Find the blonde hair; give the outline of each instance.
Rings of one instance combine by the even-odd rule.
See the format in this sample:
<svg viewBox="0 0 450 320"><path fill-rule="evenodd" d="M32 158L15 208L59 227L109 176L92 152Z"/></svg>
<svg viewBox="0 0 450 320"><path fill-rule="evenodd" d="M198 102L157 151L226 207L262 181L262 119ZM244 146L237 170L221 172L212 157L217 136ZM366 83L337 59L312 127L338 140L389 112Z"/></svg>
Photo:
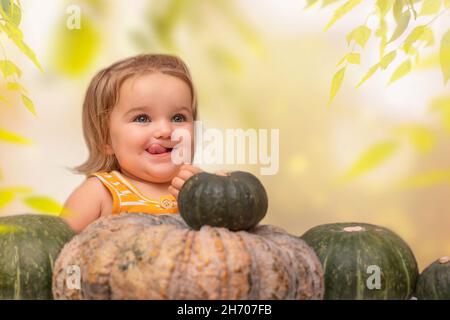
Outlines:
<svg viewBox="0 0 450 320"><path fill-rule="evenodd" d="M112 110L119 100L119 91L121 86L128 78L141 75L146 73L159 72L177 77L189 85L191 91L193 118L197 120L197 101L196 94L191 76L188 68L184 62L179 58L175 56L162 54L142 54L119 61L100 71L95 75L88 86L83 105L82 116L83 133L89 152L89 157L84 163L71 169L74 173L89 175L94 172L103 171L120 170L119 164L115 156L106 154L105 146L109 143L109 118Z"/></svg>

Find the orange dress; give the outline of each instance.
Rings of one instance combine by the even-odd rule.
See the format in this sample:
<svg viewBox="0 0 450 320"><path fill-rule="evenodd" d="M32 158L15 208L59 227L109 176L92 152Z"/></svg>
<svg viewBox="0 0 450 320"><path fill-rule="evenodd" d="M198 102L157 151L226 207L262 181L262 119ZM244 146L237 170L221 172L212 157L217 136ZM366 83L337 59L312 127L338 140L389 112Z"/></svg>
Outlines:
<svg viewBox="0 0 450 320"><path fill-rule="evenodd" d="M163 214L178 213L178 208L176 198L171 195L162 196L157 200L148 198L141 193L133 184L120 174L120 172L114 170L110 172L97 172L90 175L91 176L96 176L109 190L113 198L112 215L129 212L135 212L153 214Z"/></svg>

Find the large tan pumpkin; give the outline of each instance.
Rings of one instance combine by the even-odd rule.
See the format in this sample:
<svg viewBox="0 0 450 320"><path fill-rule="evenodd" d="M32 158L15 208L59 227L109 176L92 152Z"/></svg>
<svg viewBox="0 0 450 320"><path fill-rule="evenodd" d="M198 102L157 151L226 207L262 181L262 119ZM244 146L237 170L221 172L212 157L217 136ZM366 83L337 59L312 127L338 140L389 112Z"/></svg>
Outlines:
<svg viewBox="0 0 450 320"><path fill-rule="evenodd" d="M64 247L55 263L53 278L53 293L55 299L322 299L324 291L323 275L320 263L314 252L301 240L276 227L268 225L259 226L247 232L243 231L233 232L223 228L203 227L198 231L189 229L179 215L124 214L97 220ZM72 270L74 265L79 267L81 279L81 290L68 287L68 270Z"/></svg>

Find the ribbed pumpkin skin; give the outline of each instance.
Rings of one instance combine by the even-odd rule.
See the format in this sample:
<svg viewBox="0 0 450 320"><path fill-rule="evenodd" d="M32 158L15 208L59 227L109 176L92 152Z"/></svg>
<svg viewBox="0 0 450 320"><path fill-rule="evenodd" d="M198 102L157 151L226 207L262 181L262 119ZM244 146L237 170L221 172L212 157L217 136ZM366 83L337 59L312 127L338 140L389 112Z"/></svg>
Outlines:
<svg viewBox="0 0 450 320"><path fill-rule="evenodd" d="M325 279L325 299L408 299L414 291L418 275L418 268L414 255L406 243L398 236L388 229L374 225L361 223L338 223L334 224L327 224L315 227L306 232L301 238L307 242L315 251L322 263ZM367 282L373 284L371 276L375 273L367 267L375 265L381 269L381 289L368 289Z"/></svg>
<svg viewBox="0 0 450 320"><path fill-rule="evenodd" d="M438 260L427 267L422 273L419 277L417 284L416 293L416 297L421 300L450 300L450 261L442 262Z"/></svg>
<svg viewBox="0 0 450 320"><path fill-rule="evenodd" d="M57 256L65 243L73 237L74 233L66 223L61 219L57 217L45 215L20 215L0 217L0 299L52 299L51 283L52 275L52 268Z"/></svg>
<svg viewBox="0 0 450 320"><path fill-rule="evenodd" d="M53 277L53 291L55 299L269 299L321 299L323 295L323 276L321 266L314 252L301 240L273 226L259 226L250 233L245 231L233 232L224 228L203 227L198 231L188 228L179 215L129 214L101 218L92 224L65 246L56 262ZM66 288L66 266L79 265L81 273L81 290Z"/></svg>
<svg viewBox="0 0 450 320"><path fill-rule="evenodd" d="M221 176L204 172L195 175L186 181L178 197L178 203L180 214L190 227L197 230L206 225L217 227L223 227L234 231L243 230L247 230L257 225L264 217L267 211L268 205L268 200L266 192L260 181L253 175L247 172L237 171L231 172L229 176Z"/></svg>

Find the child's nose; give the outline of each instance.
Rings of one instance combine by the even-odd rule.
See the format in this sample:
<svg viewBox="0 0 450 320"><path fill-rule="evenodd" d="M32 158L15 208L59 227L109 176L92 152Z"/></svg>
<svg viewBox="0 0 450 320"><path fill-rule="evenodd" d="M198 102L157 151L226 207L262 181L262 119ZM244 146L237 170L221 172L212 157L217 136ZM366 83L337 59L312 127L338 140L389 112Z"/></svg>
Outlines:
<svg viewBox="0 0 450 320"><path fill-rule="evenodd" d="M172 128L171 122L163 120L156 122L156 127L154 132L153 134L155 139L167 138L171 138Z"/></svg>

